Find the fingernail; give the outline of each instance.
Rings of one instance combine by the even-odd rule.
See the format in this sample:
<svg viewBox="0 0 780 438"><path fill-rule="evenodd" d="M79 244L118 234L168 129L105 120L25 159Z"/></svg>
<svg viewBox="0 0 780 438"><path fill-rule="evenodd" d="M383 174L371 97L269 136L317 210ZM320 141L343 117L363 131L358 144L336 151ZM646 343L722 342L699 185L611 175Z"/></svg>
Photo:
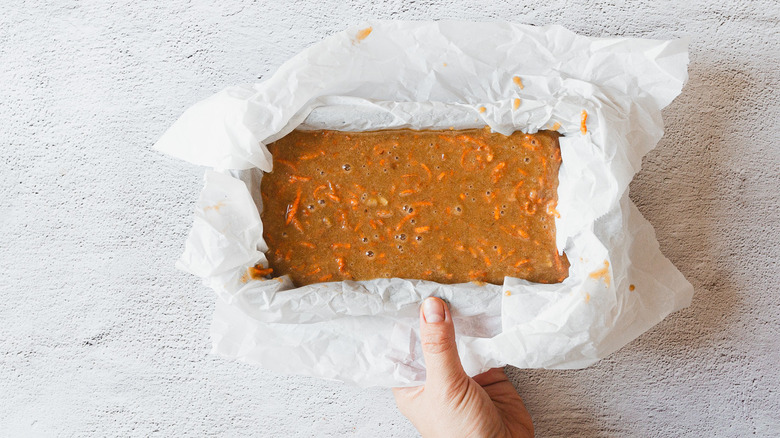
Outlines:
<svg viewBox="0 0 780 438"><path fill-rule="evenodd" d="M441 300L432 297L426 298L423 303L423 315L427 323L437 323L441 322L445 320L445 311L443 302Z"/></svg>

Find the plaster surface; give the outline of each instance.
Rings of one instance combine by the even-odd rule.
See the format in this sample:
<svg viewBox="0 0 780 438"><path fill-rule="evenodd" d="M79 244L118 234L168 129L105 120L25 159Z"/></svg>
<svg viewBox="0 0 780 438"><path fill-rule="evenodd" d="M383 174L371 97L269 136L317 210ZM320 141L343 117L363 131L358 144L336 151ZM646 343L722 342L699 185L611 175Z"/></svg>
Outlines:
<svg viewBox="0 0 780 438"><path fill-rule="evenodd" d="M667 132L631 185L631 197L656 229L662 249L696 287L692 306L675 314L607 359L583 371L508 370L532 413L539 436L776 436L780 431L780 220L777 215L780 198L780 73L780 5L775 1L687 1L641 0L520 2L471 0L359 2L147 1L10 1L0 16L0 387L0 436L314 436L407 437L417 433L396 409L389 390L356 388L310 378L285 376L210 356L208 332L215 296L195 278L174 269L173 262L181 254L204 169L155 153L149 147L186 107L228 85L262 80L292 55L325 36L366 19L496 19L535 24L559 23L574 31L593 36L692 37L689 83L664 113Z"/></svg>

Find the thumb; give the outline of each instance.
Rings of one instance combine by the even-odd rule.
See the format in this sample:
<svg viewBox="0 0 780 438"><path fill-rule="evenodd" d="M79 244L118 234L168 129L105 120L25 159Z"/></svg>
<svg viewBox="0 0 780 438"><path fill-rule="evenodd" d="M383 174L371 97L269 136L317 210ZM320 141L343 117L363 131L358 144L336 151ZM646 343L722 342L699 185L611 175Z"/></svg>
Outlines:
<svg viewBox="0 0 780 438"><path fill-rule="evenodd" d="M421 342L426 368L426 388L430 384L441 387L449 386L461 379L467 377L462 367L457 350L453 320L447 306L443 300L433 297L426 298L421 306L420 329Z"/></svg>

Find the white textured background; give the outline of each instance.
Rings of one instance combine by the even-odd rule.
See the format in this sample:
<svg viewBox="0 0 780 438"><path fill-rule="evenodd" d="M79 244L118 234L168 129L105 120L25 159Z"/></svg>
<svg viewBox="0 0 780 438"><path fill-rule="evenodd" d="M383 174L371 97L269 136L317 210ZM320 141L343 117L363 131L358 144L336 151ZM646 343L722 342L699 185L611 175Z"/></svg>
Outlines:
<svg viewBox="0 0 780 438"><path fill-rule="evenodd" d="M667 133L631 186L631 197L656 228L662 249L696 287L693 303L600 364L583 371L508 370L534 417L539 436L777 436L780 432L780 201L780 73L780 3L776 0L736 1L475 1L299 2L222 1L218 7L203 1L9 1L0 14L0 411L0 436L60 435L133 436L415 436L414 428L397 412L388 389L363 390L308 378L283 376L209 356L208 327L215 297L197 279L174 270L173 263L182 250L204 170L150 151L150 146L186 107L228 85L261 80L296 52L327 35L370 18L409 19L498 19L537 24L557 23L590 36L692 37L690 79L681 96L664 111Z"/></svg>

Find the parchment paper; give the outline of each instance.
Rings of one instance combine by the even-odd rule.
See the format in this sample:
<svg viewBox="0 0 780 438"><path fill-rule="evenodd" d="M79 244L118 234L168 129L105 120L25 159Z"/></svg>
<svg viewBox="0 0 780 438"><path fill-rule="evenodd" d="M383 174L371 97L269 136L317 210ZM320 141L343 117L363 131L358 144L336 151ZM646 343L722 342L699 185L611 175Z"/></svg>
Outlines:
<svg viewBox="0 0 780 438"><path fill-rule="evenodd" d="M206 167L205 185L196 206L194 224L177 267L198 276L218 294L212 329L213 353L283 372L340 380L363 386L403 386L424 383L425 370L418 338L418 305L432 294L449 300L455 318L459 354L469 375L506 363L523 368L579 368L588 366L625 345L672 312L691 304L692 286L661 253L652 228L628 198L628 184L641 165L641 157L654 147L663 134L660 110L678 95L687 77L687 41L580 37L559 26L535 27L502 22L370 22L329 37L296 55L265 82L229 88L189 108L155 145L158 150ZM294 130L325 128L352 131L398 128L433 129L484 127L506 134L555 127L565 136L560 139L562 157L556 225L558 250L566 252L571 263L570 276L560 285L540 285L507 276L503 285L443 285L428 281L397 279L333 282L294 288L288 278L245 281L247 267L266 262L258 193L263 171L271 171L272 159L265 145ZM587 111L587 132L581 132L582 111ZM514 98L522 99L519 109L513 109ZM513 76L521 77L522 87L513 82Z"/></svg>

